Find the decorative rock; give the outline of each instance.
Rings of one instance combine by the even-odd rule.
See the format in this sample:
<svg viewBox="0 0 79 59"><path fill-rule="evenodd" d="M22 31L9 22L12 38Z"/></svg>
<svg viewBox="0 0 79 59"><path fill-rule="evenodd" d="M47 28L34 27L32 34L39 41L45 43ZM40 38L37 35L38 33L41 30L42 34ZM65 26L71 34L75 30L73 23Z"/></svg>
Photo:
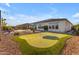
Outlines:
<svg viewBox="0 0 79 59"><path fill-rule="evenodd" d="M78 55L79 53L79 36L73 36L72 38L66 41L66 45L63 50L62 54L67 55Z"/></svg>

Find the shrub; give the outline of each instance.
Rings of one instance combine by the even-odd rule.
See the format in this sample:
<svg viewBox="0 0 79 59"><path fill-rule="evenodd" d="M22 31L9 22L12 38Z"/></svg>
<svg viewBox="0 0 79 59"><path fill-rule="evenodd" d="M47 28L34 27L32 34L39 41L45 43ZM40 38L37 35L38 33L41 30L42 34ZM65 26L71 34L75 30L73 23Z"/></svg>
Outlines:
<svg viewBox="0 0 79 59"><path fill-rule="evenodd" d="M14 36L18 36L20 33L19 32L15 32L14 35Z"/></svg>
<svg viewBox="0 0 79 59"><path fill-rule="evenodd" d="M36 29L34 28L30 28L30 31L31 29L34 33Z"/></svg>
<svg viewBox="0 0 79 59"><path fill-rule="evenodd" d="M73 34L78 35L79 35L79 25L74 25L72 28L73 32L74 30Z"/></svg>
<svg viewBox="0 0 79 59"><path fill-rule="evenodd" d="M13 27L11 26L3 26L2 28L4 31L9 30L13 30Z"/></svg>

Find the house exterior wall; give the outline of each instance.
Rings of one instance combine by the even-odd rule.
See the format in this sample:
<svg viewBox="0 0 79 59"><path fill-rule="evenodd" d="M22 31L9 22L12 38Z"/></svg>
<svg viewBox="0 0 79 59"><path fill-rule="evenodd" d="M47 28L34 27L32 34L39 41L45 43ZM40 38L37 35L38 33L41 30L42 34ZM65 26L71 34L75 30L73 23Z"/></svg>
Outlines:
<svg viewBox="0 0 79 59"><path fill-rule="evenodd" d="M43 25L43 24L40 23L40 24L36 24L36 28L38 30L44 31L44 29L43 28L39 29L40 24Z"/></svg>
<svg viewBox="0 0 79 59"><path fill-rule="evenodd" d="M65 26L65 30L66 32L71 30L71 29L73 25L69 23L66 21L64 21Z"/></svg>
<svg viewBox="0 0 79 59"><path fill-rule="evenodd" d="M55 23L54 25L58 25L58 29L49 29L49 31L60 32L64 32L65 31L64 26L65 28L63 21L57 21L52 23L51 21L52 24Z"/></svg>
<svg viewBox="0 0 79 59"><path fill-rule="evenodd" d="M65 32L71 30L71 26L72 26L69 22L65 21L52 21L54 22L50 22L38 23L36 25L36 29L42 31L44 31L44 28L40 28L40 29L37 27L42 26L48 26L48 31L57 32ZM52 29L52 27L50 30L49 26L53 27L51 26L54 25L54 26L58 25L58 29L54 28L56 29Z"/></svg>

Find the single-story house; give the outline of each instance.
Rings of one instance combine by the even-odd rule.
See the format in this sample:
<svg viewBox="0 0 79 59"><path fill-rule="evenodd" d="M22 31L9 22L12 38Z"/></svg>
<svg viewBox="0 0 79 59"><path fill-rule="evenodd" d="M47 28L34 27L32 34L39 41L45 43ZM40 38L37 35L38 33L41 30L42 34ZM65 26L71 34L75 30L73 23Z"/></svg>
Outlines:
<svg viewBox="0 0 79 59"><path fill-rule="evenodd" d="M45 20L32 23L36 28L36 30L45 31L60 32L65 32L70 31L73 25L70 21L64 18L60 18L58 19L49 19Z"/></svg>
<svg viewBox="0 0 79 59"><path fill-rule="evenodd" d="M32 25L28 23L24 23L26 24L17 25L13 28L17 29L28 29L32 28Z"/></svg>

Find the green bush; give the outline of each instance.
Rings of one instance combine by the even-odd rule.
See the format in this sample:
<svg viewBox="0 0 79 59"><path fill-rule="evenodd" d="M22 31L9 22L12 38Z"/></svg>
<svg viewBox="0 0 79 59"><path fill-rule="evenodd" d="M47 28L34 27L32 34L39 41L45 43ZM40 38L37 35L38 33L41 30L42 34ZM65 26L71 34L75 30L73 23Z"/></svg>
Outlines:
<svg viewBox="0 0 79 59"><path fill-rule="evenodd" d="M79 36L79 28L77 28L75 32L77 36L78 34Z"/></svg>
<svg viewBox="0 0 79 59"><path fill-rule="evenodd" d="M15 32L14 35L14 36L18 36L20 33L19 32Z"/></svg>
<svg viewBox="0 0 79 59"><path fill-rule="evenodd" d="M72 27L72 30L74 30L73 34L78 35L79 35L79 24L75 25Z"/></svg>
<svg viewBox="0 0 79 59"><path fill-rule="evenodd" d="M79 31L76 31L76 35L79 35Z"/></svg>
<svg viewBox="0 0 79 59"><path fill-rule="evenodd" d="M5 31L6 30L13 30L13 27L11 26L4 26L1 28Z"/></svg>

